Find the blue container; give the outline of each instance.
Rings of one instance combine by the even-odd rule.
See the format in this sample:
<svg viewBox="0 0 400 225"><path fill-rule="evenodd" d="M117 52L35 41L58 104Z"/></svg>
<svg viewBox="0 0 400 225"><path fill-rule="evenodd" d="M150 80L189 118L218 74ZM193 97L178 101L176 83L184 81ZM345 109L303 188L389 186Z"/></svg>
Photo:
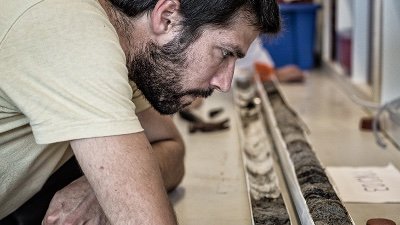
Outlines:
<svg viewBox="0 0 400 225"><path fill-rule="evenodd" d="M305 70L314 68L314 57L316 12L320 7L320 5L311 3L298 3L294 4L279 4L283 24L281 33L276 37L263 37L263 45L269 52L275 63L275 67L279 67L290 64L294 64Z"/></svg>

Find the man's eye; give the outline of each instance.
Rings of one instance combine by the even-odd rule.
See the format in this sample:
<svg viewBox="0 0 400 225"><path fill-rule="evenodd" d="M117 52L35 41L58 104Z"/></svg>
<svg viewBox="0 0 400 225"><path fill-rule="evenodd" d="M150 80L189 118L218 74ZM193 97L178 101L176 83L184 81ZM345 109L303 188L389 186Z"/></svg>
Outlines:
<svg viewBox="0 0 400 225"><path fill-rule="evenodd" d="M221 49L222 55L223 58L227 58L228 57L233 56L232 52L229 51L225 49Z"/></svg>

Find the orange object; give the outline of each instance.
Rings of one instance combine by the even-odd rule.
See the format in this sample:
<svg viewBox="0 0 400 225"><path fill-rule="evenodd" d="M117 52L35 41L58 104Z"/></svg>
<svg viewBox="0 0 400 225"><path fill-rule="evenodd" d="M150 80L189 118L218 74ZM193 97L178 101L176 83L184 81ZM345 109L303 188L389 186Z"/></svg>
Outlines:
<svg viewBox="0 0 400 225"><path fill-rule="evenodd" d="M273 75L274 75L275 71L276 70L272 67L264 63L256 62L254 63L255 69L255 71L258 73L261 80L262 81L267 81L271 80Z"/></svg>

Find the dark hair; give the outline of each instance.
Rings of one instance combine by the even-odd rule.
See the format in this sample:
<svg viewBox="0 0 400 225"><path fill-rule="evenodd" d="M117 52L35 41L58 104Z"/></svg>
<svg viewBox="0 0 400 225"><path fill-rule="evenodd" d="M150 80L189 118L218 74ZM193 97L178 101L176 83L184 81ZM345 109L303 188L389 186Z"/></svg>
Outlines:
<svg viewBox="0 0 400 225"><path fill-rule="evenodd" d="M281 25L278 6L275 0L180 0L180 11L179 11L183 18L182 23L183 30L191 34L192 38L197 36L201 33L201 29L206 26L210 26L225 27L229 26L233 19L237 18L239 11L243 10L245 18L249 21L249 23L262 33L277 33L280 29ZM130 17L135 17L152 11L157 3L157 0L109 0L114 6Z"/></svg>

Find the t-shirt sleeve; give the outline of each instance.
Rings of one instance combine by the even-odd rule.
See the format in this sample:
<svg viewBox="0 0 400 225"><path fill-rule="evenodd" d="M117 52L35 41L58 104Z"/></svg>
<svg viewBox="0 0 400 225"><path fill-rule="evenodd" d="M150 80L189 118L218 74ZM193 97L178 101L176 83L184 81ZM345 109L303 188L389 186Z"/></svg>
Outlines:
<svg viewBox="0 0 400 225"><path fill-rule="evenodd" d="M10 66L5 72L7 76L2 88L15 105L29 120L36 142L42 144L85 138L116 135L138 132L143 130L135 113L135 105L132 100L132 89L129 84L124 54L120 46L118 37L113 27L108 20L106 14L96 1L80 1L79 3L67 4L63 1L43 1L27 11L16 21L4 40L1 47L2 54L10 54L5 56Z"/></svg>

